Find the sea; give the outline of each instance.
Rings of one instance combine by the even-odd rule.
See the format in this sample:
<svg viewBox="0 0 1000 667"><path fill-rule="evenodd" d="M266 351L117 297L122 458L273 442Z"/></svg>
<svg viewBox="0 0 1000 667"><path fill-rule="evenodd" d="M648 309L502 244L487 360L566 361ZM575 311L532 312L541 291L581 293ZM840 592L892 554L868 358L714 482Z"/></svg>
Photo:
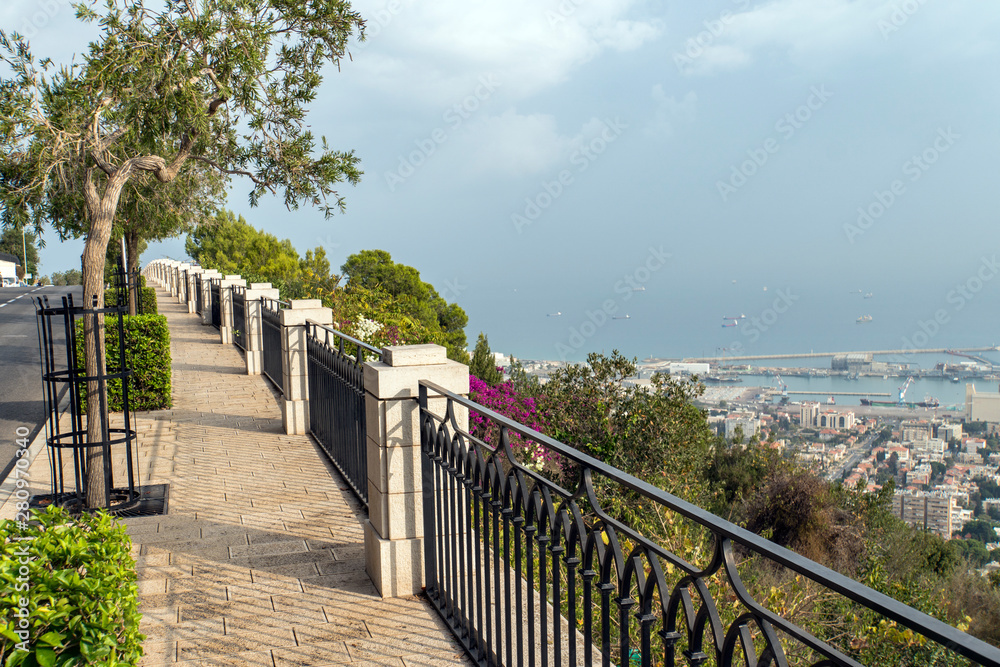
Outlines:
<svg viewBox="0 0 1000 667"><path fill-rule="evenodd" d="M940 362L956 363L969 360L964 357L921 351L931 349L959 349L995 347L1000 343L1000 280L983 282L970 279L948 283L915 273L878 287L851 285L849 268L845 265L845 276L835 281L796 281L767 285L747 281L731 282L715 275L667 284L647 283L638 291L616 282L590 293L522 288L497 283L488 311L480 313L470 307L469 341L475 341L477 326L488 333L492 350L520 358L582 362L590 352L609 354L614 350L635 358L677 359L755 355L901 350L896 354L875 356L875 360L910 364L912 368L932 368ZM893 401L903 380L897 377L860 379L783 377L790 390L887 393ZM948 379L923 379L912 383L905 399L916 402L929 395L948 405L964 404L965 380L955 384ZM831 357L752 361L753 366L830 368ZM776 386L773 376L744 377L744 385ZM974 353L1000 366L1000 351ZM978 381L979 390L998 391L993 382Z"/></svg>

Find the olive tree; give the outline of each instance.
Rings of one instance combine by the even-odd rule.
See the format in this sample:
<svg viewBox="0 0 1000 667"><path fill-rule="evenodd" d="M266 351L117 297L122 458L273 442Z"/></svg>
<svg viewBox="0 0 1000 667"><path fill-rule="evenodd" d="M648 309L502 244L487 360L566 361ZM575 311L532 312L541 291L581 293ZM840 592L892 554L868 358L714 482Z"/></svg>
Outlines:
<svg viewBox="0 0 1000 667"><path fill-rule="evenodd" d="M354 32L363 37L364 21L344 0L116 0L93 1L74 4L79 20L98 23L101 31L78 62L58 67L48 59L36 59L23 35L0 31L0 55L10 71L0 82L0 190L6 222L66 221L69 210L85 211L86 241L83 259L84 299L103 307L103 277L106 252L126 185L140 178L161 189L177 186L186 170L205 167L225 177L243 177L248 183L251 206L267 193L280 195L289 209L305 204L320 207L328 217L345 203L334 187L340 182L356 183L361 174L355 153L335 150L313 136L306 122L307 105L315 99L326 65L338 65ZM103 323L99 317L87 319L84 354L88 378L100 374L97 351L103 346ZM103 502L104 480L100 446L88 447L87 505ZM87 383L87 415L99 415L97 382ZM88 419L88 443L100 441L100 419Z"/></svg>

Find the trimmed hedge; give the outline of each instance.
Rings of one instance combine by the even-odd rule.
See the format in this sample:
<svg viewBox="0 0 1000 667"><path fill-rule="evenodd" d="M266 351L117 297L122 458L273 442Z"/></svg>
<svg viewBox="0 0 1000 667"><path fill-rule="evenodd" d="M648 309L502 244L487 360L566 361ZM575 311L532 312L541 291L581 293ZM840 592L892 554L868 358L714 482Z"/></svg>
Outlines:
<svg viewBox="0 0 1000 667"><path fill-rule="evenodd" d="M158 314L158 308L156 294L154 289L149 287L145 287L145 278L143 275L142 280L142 286L140 290L140 309L145 315ZM106 289L104 295L105 307L112 307L117 305L117 301L118 291L114 289Z"/></svg>
<svg viewBox="0 0 1000 667"><path fill-rule="evenodd" d="M139 631L138 592L135 562L130 553L131 543L124 525L103 511L72 517L62 508L50 506L43 512L33 511L30 524L7 520L0 523L0 610L0 660L5 667L40 665L44 667L87 664L136 665L143 654L141 643L145 637Z"/></svg>
<svg viewBox="0 0 1000 667"><path fill-rule="evenodd" d="M170 337L166 317L161 315L125 316L126 365L134 370L129 392L132 409L138 411L166 409L172 407L171 392L171 372ZM106 359L118 359L118 348L117 317L105 316L105 335ZM116 412L123 410L121 380L111 380L108 387L109 411ZM83 360L83 325L82 320L77 327L76 344L78 359ZM81 386L81 406L86 409Z"/></svg>

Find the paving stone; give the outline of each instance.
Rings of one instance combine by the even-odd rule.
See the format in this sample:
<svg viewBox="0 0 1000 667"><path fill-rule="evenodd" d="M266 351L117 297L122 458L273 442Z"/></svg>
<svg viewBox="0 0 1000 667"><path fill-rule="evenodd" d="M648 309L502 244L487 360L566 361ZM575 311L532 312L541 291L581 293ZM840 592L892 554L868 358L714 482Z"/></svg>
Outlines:
<svg viewBox="0 0 1000 667"><path fill-rule="evenodd" d="M242 556L260 556L308 551L305 544L304 540L299 539L294 541L283 541L252 544L241 546L230 546L230 553L231 557L236 558Z"/></svg>
<svg viewBox="0 0 1000 667"><path fill-rule="evenodd" d="M351 663L352 658L344 642L332 642L328 643L318 643L288 648L277 648L272 651L275 667L298 667L320 665L333 665Z"/></svg>
<svg viewBox="0 0 1000 667"><path fill-rule="evenodd" d="M335 642L361 638L366 640L372 637L363 619L357 618L352 620L333 623L327 623L295 626L293 630L298 644L303 645L326 642Z"/></svg>
<svg viewBox="0 0 1000 667"><path fill-rule="evenodd" d="M195 660L174 663L175 667L273 667L274 662L270 651L242 651L237 653L209 656L203 656Z"/></svg>
<svg viewBox="0 0 1000 667"><path fill-rule="evenodd" d="M177 645L177 651L178 661L193 660L216 657L221 654L231 654L246 651L260 651L282 646L295 646L293 633L289 630L286 635L278 633L267 637L253 638L236 635L227 635L184 640L178 640Z"/></svg>
<svg viewBox="0 0 1000 667"><path fill-rule="evenodd" d="M127 519L140 579L140 606L151 652L142 664L245 666L320 665L468 665L433 610L419 598L381 600L364 571L364 511L311 438L282 433L280 399L264 378L245 376L243 362L233 346L219 345L218 333L176 303L161 301L172 335L174 409L137 414L135 426L140 440L138 467L142 478L171 484L170 512L167 516Z"/></svg>

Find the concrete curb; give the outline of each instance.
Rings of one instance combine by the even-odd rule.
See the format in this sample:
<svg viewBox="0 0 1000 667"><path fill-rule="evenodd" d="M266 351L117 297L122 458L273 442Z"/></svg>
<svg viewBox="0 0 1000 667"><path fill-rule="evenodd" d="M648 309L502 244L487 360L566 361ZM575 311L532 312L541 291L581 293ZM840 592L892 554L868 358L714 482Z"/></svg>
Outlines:
<svg viewBox="0 0 1000 667"><path fill-rule="evenodd" d="M10 471L5 480L0 486L0 519L15 519L17 512L15 505L17 500L12 496L17 489L15 475L18 465ZM46 437L48 430L48 422L40 429L28 447L26 456L20 458L27 458L28 462L27 467L21 469L30 471L37 456L46 445ZM25 478L31 488L32 476Z"/></svg>

